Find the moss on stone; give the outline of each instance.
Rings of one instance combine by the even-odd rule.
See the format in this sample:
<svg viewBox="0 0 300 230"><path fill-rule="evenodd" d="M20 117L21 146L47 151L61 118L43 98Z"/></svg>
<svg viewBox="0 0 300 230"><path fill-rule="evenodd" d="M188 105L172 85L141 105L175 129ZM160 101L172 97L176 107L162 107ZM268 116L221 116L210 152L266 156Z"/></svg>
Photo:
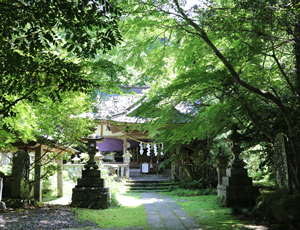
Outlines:
<svg viewBox="0 0 300 230"><path fill-rule="evenodd" d="M280 222L290 222L299 223L300 221L300 211L299 213L300 205L300 195L285 195L273 193L267 193L260 195L256 200L256 205L254 209L255 215L259 217L271 219L275 219Z"/></svg>

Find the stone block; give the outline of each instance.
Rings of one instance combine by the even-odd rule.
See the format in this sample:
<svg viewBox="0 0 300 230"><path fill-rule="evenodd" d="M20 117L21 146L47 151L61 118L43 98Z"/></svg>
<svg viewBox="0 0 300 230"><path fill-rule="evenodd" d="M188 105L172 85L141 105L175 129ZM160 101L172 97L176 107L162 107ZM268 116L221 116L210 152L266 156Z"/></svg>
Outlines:
<svg viewBox="0 0 300 230"><path fill-rule="evenodd" d="M81 179L77 179L77 183L76 187L103 187L101 188L105 187L105 180L100 178L83 178Z"/></svg>
<svg viewBox="0 0 300 230"><path fill-rule="evenodd" d="M83 170L82 173L82 178L101 178L101 172L100 170L88 169L87 170Z"/></svg>
<svg viewBox="0 0 300 230"><path fill-rule="evenodd" d="M71 205L74 207L86 208L93 209L105 209L109 208L110 202L110 192L108 187L103 188L97 187L84 187L80 188L74 188L73 190L72 197L72 201Z"/></svg>
<svg viewBox="0 0 300 230"><path fill-rule="evenodd" d="M244 207L253 206L255 205L255 200L259 195L259 188L250 186L218 186L218 195L220 196L224 196L225 200L225 205L228 206L236 206L236 205Z"/></svg>
<svg viewBox="0 0 300 230"><path fill-rule="evenodd" d="M226 177L222 177L222 185L229 186L252 186L252 178L250 177L244 177L236 175L237 176Z"/></svg>
<svg viewBox="0 0 300 230"><path fill-rule="evenodd" d="M226 171L226 176L228 177L235 176L246 177L248 176L247 169L243 168L227 168Z"/></svg>

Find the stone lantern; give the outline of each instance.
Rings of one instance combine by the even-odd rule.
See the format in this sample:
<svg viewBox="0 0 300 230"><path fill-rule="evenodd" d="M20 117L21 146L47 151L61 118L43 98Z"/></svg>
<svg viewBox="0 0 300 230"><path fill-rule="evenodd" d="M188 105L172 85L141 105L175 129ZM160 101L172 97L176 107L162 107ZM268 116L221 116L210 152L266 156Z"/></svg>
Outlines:
<svg viewBox="0 0 300 230"><path fill-rule="evenodd" d="M230 166L233 168L243 168L246 164L244 161L239 158L240 153L244 150L244 149L240 147L243 140L243 136L236 131L239 130L239 129L237 124L233 124L230 128L230 130L233 132L227 137L226 141L230 142L231 148L231 152L233 156L233 158L229 165Z"/></svg>
<svg viewBox="0 0 300 230"><path fill-rule="evenodd" d="M78 164L81 159L77 157L79 156L76 155L71 161L75 162L74 163L74 164Z"/></svg>
<svg viewBox="0 0 300 230"><path fill-rule="evenodd" d="M222 153L220 146L218 149L218 153L215 157L217 164L212 165L216 168L218 177L218 184L217 186L218 196L220 196L220 190L219 192L220 187L222 184L222 179L225 175L226 177L226 170L229 156Z"/></svg>
<svg viewBox="0 0 300 230"><path fill-rule="evenodd" d="M82 142L86 143L87 147L87 152L89 156L89 160L87 162L84 166L85 169L82 172L82 178L77 179L77 184L73 190L72 197L72 201L71 206L76 207L94 209L105 209L109 208L110 196L110 192L108 187L105 187L105 181L101 177L101 171L97 169L99 167L96 163L94 158L97 151L98 153L97 143L100 143L104 141L104 138L99 136L93 133L90 137L81 138Z"/></svg>
<svg viewBox="0 0 300 230"><path fill-rule="evenodd" d="M224 202L226 206L232 206L236 205L241 206L254 206L256 197L259 195L259 191L258 187L252 187L252 178L248 176L247 170L243 167L247 164L239 158L240 153L244 150L240 147L241 143L244 139L242 135L237 132L238 128L237 124L233 124L230 128L232 133L227 137L226 141L230 142L231 146L231 152L233 156L232 161L228 164L229 168L226 169L226 176L222 176L222 182L218 186L218 196L222 196L224 198Z"/></svg>
<svg viewBox="0 0 300 230"><path fill-rule="evenodd" d="M133 156L127 151L128 152L122 155L124 156L122 156L124 160L124 163L128 163L126 164L130 163L130 158Z"/></svg>
<svg viewBox="0 0 300 230"><path fill-rule="evenodd" d="M129 167L130 159L132 156L128 151L121 157L123 157L123 161L126 165L127 163L126 172L126 178L129 178Z"/></svg>
<svg viewBox="0 0 300 230"><path fill-rule="evenodd" d="M100 162L104 157L100 151L99 152L98 151L94 157L95 161L99 164Z"/></svg>
<svg viewBox="0 0 300 230"><path fill-rule="evenodd" d="M104 138L99 136L95 134L91 134L89 138L81 138L81 141L86 144L87 144L87 152L89 156L89 159L84 166L85 169L89 169L92 168L96 170L97 170L99 166L97 165L95 160L94 158L97 152L98 152L97 143L100 143L104 141Z"/></svg>

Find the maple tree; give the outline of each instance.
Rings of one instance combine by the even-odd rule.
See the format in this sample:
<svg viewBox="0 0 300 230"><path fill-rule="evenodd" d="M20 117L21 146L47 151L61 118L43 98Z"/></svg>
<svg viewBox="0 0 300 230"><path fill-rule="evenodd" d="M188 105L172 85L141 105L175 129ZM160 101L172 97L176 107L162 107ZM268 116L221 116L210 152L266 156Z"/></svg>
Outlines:
<svg viewBox="0 0 300 230"><path fill-rule="evenodd" d="M197 138L205 138L206 132L227 132L227 123L238 122L251 138L252 145L265 141L273 143L276 133L280 132L287 136L290 149L290 163L293 170L295 188L300 189L300 156L299 135L300 77L299 1L275 1L270 2L260 1L199 1L189 6L186 1L172 0L168 1L126 1L128 11L121 24L120 29L127 45L118 48L118 52L123 52L119 59L128 65L134 66L139 74L141 83L146 82L151 84L151 91L148 96L148 100L140 110L139 116L149 119L153 136L164 134L161 139L177 141L183 140L187 142ZM174 129L164 130L165 124L177 122L186 123L186 126L174 127ZM119 7L125 6L125 1L119 1ZM189 109L185 111L178 109L181 105Z"/></svg>

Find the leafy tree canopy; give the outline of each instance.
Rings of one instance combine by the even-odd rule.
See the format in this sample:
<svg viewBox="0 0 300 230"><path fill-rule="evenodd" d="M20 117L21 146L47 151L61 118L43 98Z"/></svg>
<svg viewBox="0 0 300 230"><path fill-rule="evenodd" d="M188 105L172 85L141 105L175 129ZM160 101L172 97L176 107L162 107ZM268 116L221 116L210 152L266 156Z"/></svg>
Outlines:
<svg viewBox="0 0 300 230"><path fill-rule="evenodd" d="M3 118L17 115L13 108L21 101L25 100L36 103L43 101L43 98L48 97L54 101L61 100L61 94L70 91L80 91L85 92L96 85L95 79L88 78L82 66L78 60L67 57L61 53L66 53L84 60L89 57L93 57L99 50L105 53L122 40L117 27L117 22L120 15L120 9L110 2L105 0L97 1L69 1L65 0L57 1L38 1L34 0L26 1L8 1L2 0L0 3L0 44L1 48L0 55L0 82L0 116Z"/></svg>
<svg viewBox="0 0 300 230"><path fill-rule="evenodd" d="M187 6L188 1L171 0L167 1L145 1L120 1L119 6L128 8L128 17L123 18L120 29L126 45L118 48L119 52L125 52L121 57L126 64L135 66L142 80L153 84L146 105L139 115L146 117L156 112L155 119L150 120L156 125L152 127L154 133L170 121L170 115L179 104L196 108L182 114L180 119L189 115L194 124L188 129L180 128L182 137L191 139L207 130L213 132L213 124L220 132L225 123L231 120L238 121L242 127L247 128L248 134L254 133L258 134L252 144L258 143L263 140L273 142L276 133L281 132L288 137L291 148L291 163L294 171L296 188L300 189L300 147L299 143L300 69L300 28L299 18L300 8L299 1L221 1L198 1L193 5ZM197 132L193 130L200 126L202 122L209 125ZM177 139L169 132L164 132L169 135L169 139Z"/></svg>

